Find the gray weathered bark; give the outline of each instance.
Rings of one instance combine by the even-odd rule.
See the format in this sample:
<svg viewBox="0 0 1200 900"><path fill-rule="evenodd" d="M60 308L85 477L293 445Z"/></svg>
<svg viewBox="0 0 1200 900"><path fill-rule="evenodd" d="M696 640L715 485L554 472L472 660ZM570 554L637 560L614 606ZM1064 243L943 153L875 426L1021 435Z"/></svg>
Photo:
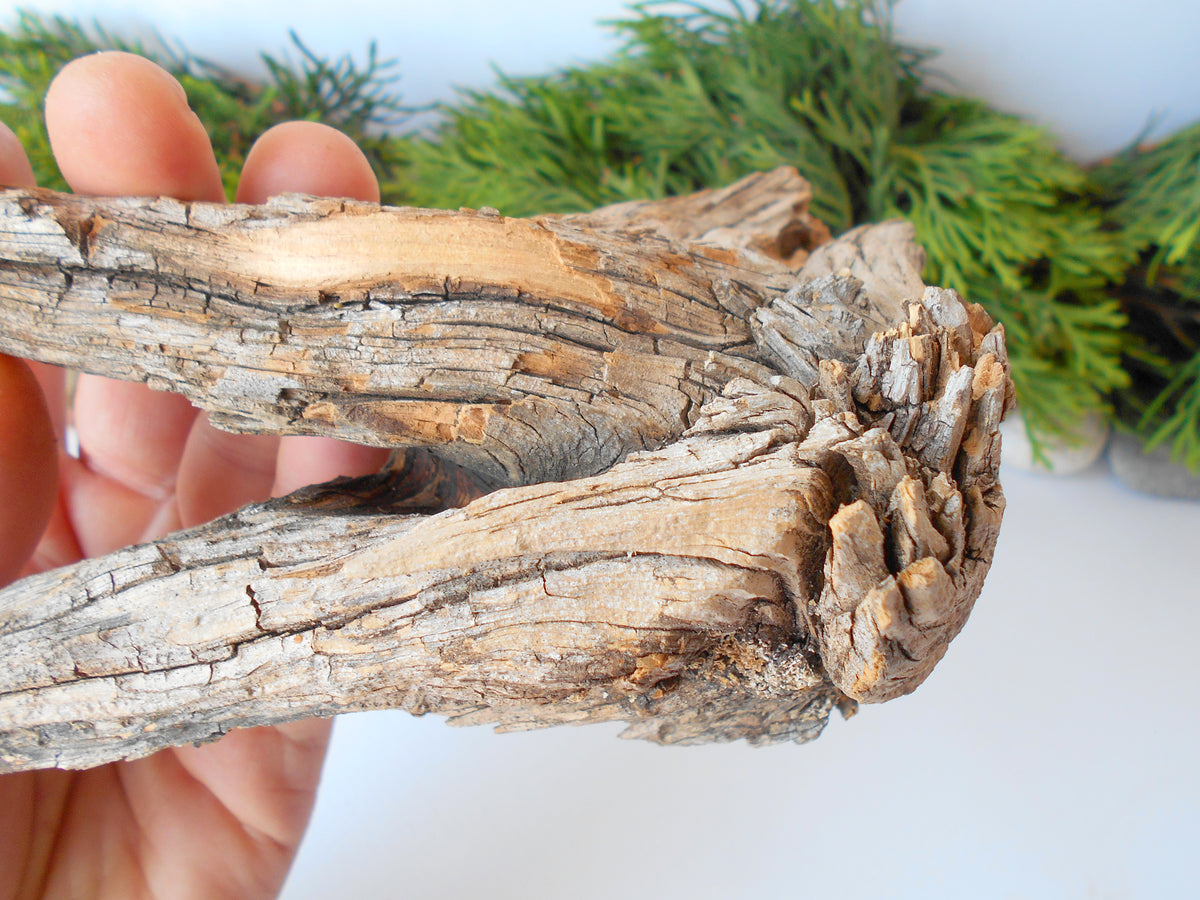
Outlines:
<svg viewBox="0 0 1200 900"><path fill-rule="evenodd" d="M0 350L179 391L231 429L331 435L401 449L391 470L374 478L310 489L161 540L24 580L0 593L0 769L94 765L249 726L356 709L398 707L509 727L624 719L631 735L665 741L810 739L835 705L883 701L917 687L964 624L990 562L1003 507L997 426L1012 397L1002 332L980 308L920 281L921 256L902 222L857 229L834 242L806 212L807 184L784 169L715 192L564 217L511 220L488 211L434 212L285 196L264 207L227 207L160 200L96 200L14 190L0 197Z"/></svg>

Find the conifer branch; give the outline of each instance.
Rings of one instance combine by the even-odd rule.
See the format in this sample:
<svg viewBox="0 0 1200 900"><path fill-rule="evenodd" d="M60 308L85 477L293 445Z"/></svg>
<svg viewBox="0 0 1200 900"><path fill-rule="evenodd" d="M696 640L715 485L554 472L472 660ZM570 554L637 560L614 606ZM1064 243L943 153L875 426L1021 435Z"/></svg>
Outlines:
<svg viewBox="0 0 1200 900"><path fill-rule="evenodd" d="M416 134L404 122L408 109L397 92L397 66L369 48L365 62L321 59L294 36L297 59L263 55L266 77L250 81L160 40L140 43L63 19L20 13L0 35L0 114L25 142L41 184L62 188L40 120L41 99L53 74L71 58L101 48L131 49L156 59L181 79L200 118L209 125L230 191L252 139L275 123L292 118L321 118L358 140L379 176L385 202L444 208L493 207L511 215L580 211L619 201L684 194L784 164L796 167L814 184L813 212L836 233L863 222L899 215L910 219L927 254L926 278L983 302L1008 327L1018 396L1033 438L1069 434L1089 414L1107 414L1200 467L1200 413L1191 414L1199 328L1192 313L1200 296L1200 123L1150 148L1133 148L1089 172L1062 155L1046 132L978 101L927 88L930 51L902 44L893 32L889 3L872 0L753 0L724 13L700 4L637 3L615 27L624 46L609 60L534 77L499 76L494 88L466 91L441 108L432 133ZM1167 318L1146 313L1148 293Z"/></svg>

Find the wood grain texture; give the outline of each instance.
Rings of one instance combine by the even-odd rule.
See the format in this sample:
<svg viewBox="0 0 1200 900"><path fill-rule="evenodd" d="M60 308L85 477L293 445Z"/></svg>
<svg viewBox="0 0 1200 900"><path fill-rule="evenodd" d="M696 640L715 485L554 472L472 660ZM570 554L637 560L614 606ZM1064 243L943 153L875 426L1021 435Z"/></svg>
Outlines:
<svg viewBox="0 0 1200 900"><path fill-rule="evenodd" d="M327 434L399 449L391 469L376 477L312 488L155 542L23 580L0 595L0 770L90 766L253 725L394 706L511 728L620 719L629 735L667 742L806 740L818 734L832 708L891 699L920 685L964 624L989 566L1002 513L998 425L1013 396L1002 332L980 308L920 281L921 255L903 222L861 228L833 241L807 213L808 184L786 168L692 197L616 206L584 215L513 221L488 211L435 212L284 196L263 207L225 207L158 200L97 200L14 190L0 196L0 350L179 391L235 430Z"/></svg>
<svg viewBox="0 0 1200 900"><path fill-rule="evenodd" d="M557 480L602 471L631 449L655 447L682 431L703 399L721 388L721 376L704 368L710 353L744 358L754 348L745 314L794 281L788 265L756 251L747 257L719 244L682 244L657 230L653 204L613 210L604 219L630 227L595 229L583 217L511 219L489 212L388 209L356 202L283 196L262 207L186 203L162 199L92 199L38 192L0 193L4 267L0 272L0 350L180 392L229 430L336 435L346 440L384 446L432 446L497 486ZM717 208L779 233L804 227L819 239L825 235L803 210L808 187L791 171L745 186ZM707 227L713 215L693 210L687 221Z"/></svg>

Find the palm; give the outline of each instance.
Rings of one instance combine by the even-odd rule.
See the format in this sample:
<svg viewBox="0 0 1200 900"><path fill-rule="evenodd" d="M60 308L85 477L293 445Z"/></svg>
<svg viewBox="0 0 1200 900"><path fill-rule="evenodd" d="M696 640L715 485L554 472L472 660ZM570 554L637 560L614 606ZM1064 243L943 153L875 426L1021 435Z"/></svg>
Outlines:
<svg viewBox="0 0 1200 900"><path fill-rule="evenodd" d="M271 897L279 890L307 820L328 734L324 723L309 722L232 734L215 746L167 751L143 760L110 765L82 772L43 771L0 778L0 828L5 834L0 891L31 897L162 898Z"/></svg>
<svg viewBox="0 0 1200 900"><path fill-rule="evenodd" d="M328 737L326 722L301 722L286 726L234 732L215 745L167 751L148 758L75 773L54 770L0 777L0 898L56 896L121 897L271 897L278 891L307 822ZM48 415L60 433L67 415L61 372L34 366L49 408L30 401L29 373L7 360L0 370L0 458L18 461L2 491L15 499L0 516L0 536L28 526L41 488L49 500L57 464L57 492L49 525L31 557L19 544L0 560L0 576L39 571L198 523L248 502L341 474L354 474L379 467L380 452L309 439L231 436L217 431L182 399L82 375L75 388L72 419L84 453L76 460L59 451L55 461L38 449L37 434L49 434ZM76 190L92 193L170 194L187 199L224 199L208 140L167 75L144 61L118 53L78 60L56 81L47 99L47 123L61 170ZM253 202L285 189L377 199L377 187L364 159L346 139L318 126L298 126L268 135L248 158L237 199ZM28 165L10 143L0 145L0 183L27 183Z"/></svg>

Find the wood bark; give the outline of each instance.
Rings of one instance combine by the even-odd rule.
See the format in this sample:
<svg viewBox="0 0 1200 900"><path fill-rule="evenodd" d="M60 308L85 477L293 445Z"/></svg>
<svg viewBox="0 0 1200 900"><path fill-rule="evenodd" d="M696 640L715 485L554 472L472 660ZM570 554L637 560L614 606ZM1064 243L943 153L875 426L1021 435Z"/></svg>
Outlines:
<svg viewBox="0 0 1200 900"><path fill-rule="evenodd" d="M924 287L910 226L896 222L857 229L834 241L807 212L808 184L785 168L691 197L611 207L584 215L515 220L487 211L429 211L287 196L258 207L79 198L32 190L0 194L0 350L180 392L232 430L329 435L398 449L390 469L378 476L308 489L161 540L27 579L0 592L0 769L90 766L251 725L391 706L512 728L622 719L629 735L667 742L809 740L834 708L887 700L917 687L964 624L989 566L1002 513L998 425L1013 396L1001 327L950 291Z"/></svg>

